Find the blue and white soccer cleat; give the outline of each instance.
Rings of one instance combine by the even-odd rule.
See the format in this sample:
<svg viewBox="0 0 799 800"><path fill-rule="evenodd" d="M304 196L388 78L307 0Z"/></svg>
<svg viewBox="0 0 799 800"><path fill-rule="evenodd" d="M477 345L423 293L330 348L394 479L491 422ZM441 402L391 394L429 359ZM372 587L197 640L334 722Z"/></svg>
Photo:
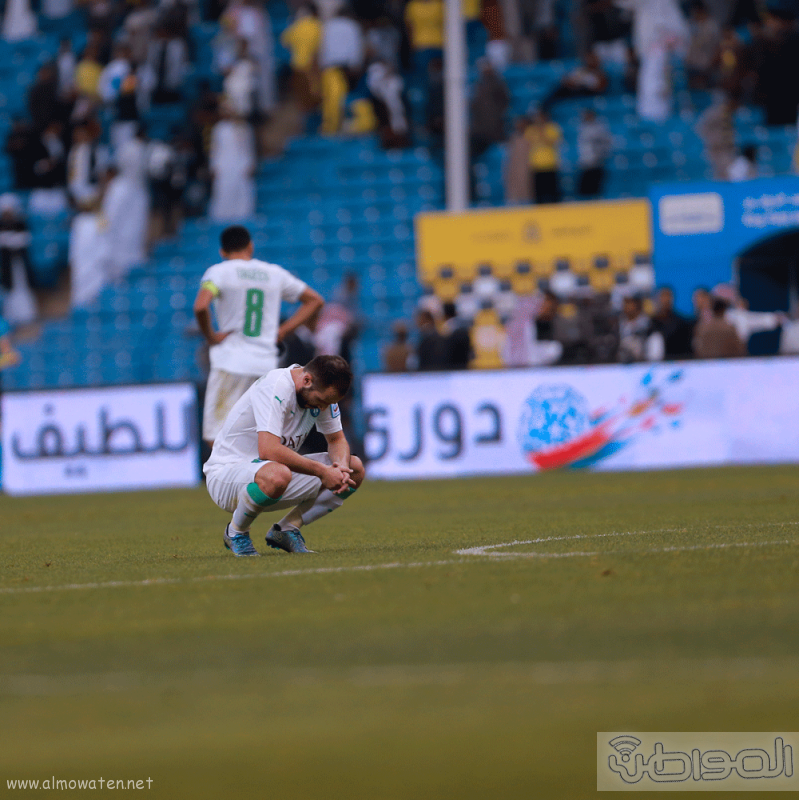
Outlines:
<svg viewBox="0 0 799 800"><path fill-rule="evenodd" d="M302 535L298 529L294 528L288 528L283 530L275 523L265 537L267 545L275 549L281 549L290 553L311 553L315 552L308 549Z"/></svg>
<svg viewBox="0 0 799 800"><path fill-rule="evenodd" d="M261 556L254 547L250 537L248 533L242 533L235 536L228 536L229 524L225 530L223 541L226 548L230 550L236 556Z"/></svg>

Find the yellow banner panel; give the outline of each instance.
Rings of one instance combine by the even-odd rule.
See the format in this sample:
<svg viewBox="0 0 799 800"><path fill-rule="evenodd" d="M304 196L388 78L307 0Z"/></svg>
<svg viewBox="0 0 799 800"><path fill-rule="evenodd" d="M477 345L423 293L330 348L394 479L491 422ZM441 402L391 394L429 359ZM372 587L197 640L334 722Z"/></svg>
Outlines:
<svg viewBox="0 0 799 800"><path fill-rule="evenodd" d="M530 264L529 274L538 277L550 275L557 269L569 269L579 274L591 274L594 269L608 269L612 272L627 271L638 259L649 260L652 248L649 201L641 199L631 200L586 202L516 208L486 209L456 213L439 212L418 214L415 221L419 277L422 283L433 284L440 276L442 269L450 269L457 280L466 281L473 279L482 265L489 265L496 278L513 277L520 263Z"/></svg>

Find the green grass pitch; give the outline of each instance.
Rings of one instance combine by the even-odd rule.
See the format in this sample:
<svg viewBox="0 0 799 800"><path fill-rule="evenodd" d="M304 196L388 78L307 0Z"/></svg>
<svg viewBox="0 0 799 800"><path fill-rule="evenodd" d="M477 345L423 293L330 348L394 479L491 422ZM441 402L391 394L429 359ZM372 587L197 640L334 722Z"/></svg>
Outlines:
<svg viewBox="0 0 799 800"><path fill-rule="evenodd" d="M596 795L596 731L796 731L799 713L799 469L781 467L630 474L555 473L537 476L406 483L367 483L343 508L305 531L314 556L292 556L267 549L262 539L275 515L264 515L252 530L260 559L234 559L221 545L227 515L215 508L204 490L37 498L0 498L0 794L7 795L6 779L84 778L153 779L147 797L390 800L394 798L584 798Z"/></svg>

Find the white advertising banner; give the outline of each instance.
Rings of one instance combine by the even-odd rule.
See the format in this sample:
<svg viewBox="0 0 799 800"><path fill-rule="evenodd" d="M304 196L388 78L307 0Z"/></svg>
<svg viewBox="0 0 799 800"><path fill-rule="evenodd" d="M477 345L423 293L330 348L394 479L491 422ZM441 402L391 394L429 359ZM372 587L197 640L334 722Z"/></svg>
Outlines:
<svg viewBox="0 0 799 800"><path fill-rule="evenodd" d="M559 468L626 470L714 465L799 462L799 358L754 359L720 361L548 368L505 371L366 376L363 391L367 429L364 443L371 477L388 479L533 472Z"/></svg>
<svg viewBox="0 0 799 800"><path fill-rule="evenodd" d="M190 384L163 385L9 393L2 396L3 489L9 494L21 495L143 489L195 486L199 480L199 447L196 388Z"/></svg>

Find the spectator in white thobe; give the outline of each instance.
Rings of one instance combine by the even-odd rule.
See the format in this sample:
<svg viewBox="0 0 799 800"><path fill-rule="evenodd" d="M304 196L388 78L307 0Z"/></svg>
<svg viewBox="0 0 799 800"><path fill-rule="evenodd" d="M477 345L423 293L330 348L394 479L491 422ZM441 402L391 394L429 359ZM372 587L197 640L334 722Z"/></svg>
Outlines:
<svg viewBox="0 0 799 800"><path fill-rule="evenodd" d="M222 118L213 128L211 139L210 168L212 175L212 185L209 215L215 221L238 220L251 216L255 210L256 193L254 177L256 166L255 144L252 127L234 114L229 105L222 104Z"/></svg>
<svg viewBox="0 0 799 800"><path fill-rule="evenodd" d="M342 11L324 24L319 56L319 65L322 70L333 67L345 68L350 76L358 75L362 68L365 54L364 35L361 25L346 11Z"/></svg>
<svg viewBox="0 0 799 800"><path fill-rule="evenodd" d="M225 75L223 86L224 99L228 102L236 114L245 119L250 118L255 108L257 97L258 67L255 61L249 56L247 41L243 39L239 41L239 51L236 59Z"/></svg>
<svg viewBox="0 0 799 800"><path fill-rule="evenodd" d="M404 83L403 79L390 64L378 61L371 64L367 70L366 77L366 83L374 101L380 126L383 145L388 148L405 146L408 142L409 125L403 99Z"/></svg>
<svg viewBox="0 0 799 800"><path fill-rule="evenodd" d="M109 182L103 201L103 213L108 225L108 235L112 244L110 270L112 279L123 277L132 266L145 261L150 202L147 179L147 145L138 133L134 138L124 143L116 156L117 175Z"/></svg>
<svg viewBox="0 0 799 800"><path fill-rule="evenodd" d="M78 206L82 203L91 203L99 199L101 182L109 166L110 160L107 148L99 143L100 128L96 121L91 120L76 126L73 132L73 142L67 158L67 186L70 197Z"/></svg>
<svg viewBox="0 0 799 800"><path fill-rule="evenodd" d="M640 118L661 122L669 117L672 109L673 93L671 77L671 54L685 55L689 39L688 24L676 0L615 0L616 5L633 11L633 46L640 60L637 91L637 111Z"/></svg>
<svg viewBox="0 0 799 800"><path fill-rule="evenodd" d="M74 8L74 4L72 0L42 0L41 7L41 12L44 17L51 19L62 19L71 14Z"/></svg>
<svg viewBox="0 0 799 800"><path fill-rule="evenodd" d="M7 41L18 41L36 36L38 32L36 16L31 9L30 0L8 0L5 6L5 12L3 16L2 31L2 38Z"/></svg>
<svg viewBox="0 0 799 800"><path fill-rule="evenodd" d="M258 107L261 112L268 115L272 113L277 103L275 46L270 17L266 9L255 0L233 0L223 16L223 22L230 22L237 37L245 39L248 45L248 52L258 65Z"/></svg>
<svg viewBox="0 0 799 800"><path fill-rule="evenodd" d="M89 305L98 295L109 280L111 272L111 242L107 222L97 208L97 203L85 202L80 205L81 211L74 217L71 225L68 256L71 282L71 308L77 308Z"/></svg>
<svg viewBox="0 0 799 800"><path fill-rule="evenodd" d="M75 71L77 63L76 57L72 49L72 45L69 38L62 38L56 60L56 65L58 89L58 97L63 102L69 102L75 92Z"/></svg>
<svg viewBox="0 0 799 800"><path fill-rule="evenodd" d="M33 281L32 266L28 250L32 239L19 196L12 193L5 193L0 196L0 299L2 303L0 309L7 322L13 325L23 325L34 321L38 315L38 307L32 287Z"/></svg>
<svg viewBox="0 0 799 800"><path fill-rule="evenodd" d="M145 64L139 71L147 104L178 103L181 99L181 93L185 75L188 67L188 49L185 41L166 25L162 25L156 31L156 37L150 40Z"/></svg>
<svg viewBox="0 0 799 800"><path fill-rule="evenodd" d="M138 82L133 67L131 52L128 45L121 43L116 45L113 59L103 68L98 85L98 91L107 108L115 112L115 118L111 125L110 134L110 144L115 157L120 151L123 144L134 137L138 126Z"/></svg>

